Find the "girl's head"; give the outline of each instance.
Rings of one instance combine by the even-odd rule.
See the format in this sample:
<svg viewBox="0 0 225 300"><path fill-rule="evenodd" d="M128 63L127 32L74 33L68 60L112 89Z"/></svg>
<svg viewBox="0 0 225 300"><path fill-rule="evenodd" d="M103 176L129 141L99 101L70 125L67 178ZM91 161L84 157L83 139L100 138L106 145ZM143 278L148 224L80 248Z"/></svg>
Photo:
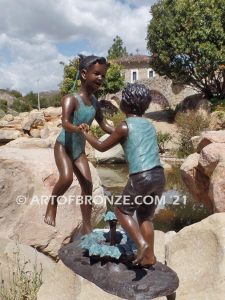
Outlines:
<svg viewBox="0 0 225 300"><path fill-rule="evenodd" d="M121 110L125 113L128 114L134 114L139 116L143 115L149 106L150 103L152 99L151 100L150 90L143 85L144 84L135 83L131 84L129 82L122 92L122 99L120 105Z"/></svg>
<svg viewBox="0 0 225 300"><path fill-rule="evenodd" d="M90 56L79 55L80 58L79 63L79 76L78 78L80 79L82 84L86 83L87 85L91 84L93 89L96 90L100 87L105 77L109 64L104 57L100 57L92 55Z"/></svg>
<svg viewBox="0 0 225 300"><path fill-rule="evenodd" d="M92 55L88 56L85 56L81 54L79 54L79 71L81 74L82 70L87 70L92 66L97 63L103 65L107 66L105 67L108 68L109 66L109 64L104 57L100 57Z"/></svg>

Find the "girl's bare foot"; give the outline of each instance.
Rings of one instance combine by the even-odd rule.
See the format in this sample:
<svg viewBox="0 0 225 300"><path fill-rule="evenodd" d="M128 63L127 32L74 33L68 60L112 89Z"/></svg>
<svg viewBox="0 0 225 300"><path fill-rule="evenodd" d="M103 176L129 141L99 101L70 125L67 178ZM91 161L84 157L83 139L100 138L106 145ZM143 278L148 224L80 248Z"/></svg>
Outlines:
<svg viewBox="0 0 225 300"><path fill-rule="evenodd" d="M53 201L49 201L46 212L44 220L45 224L46 222L47 224L55 227L55 221L57 209L57 204L53 203L51 202Z"/></svg>
<svg viewBox="0 0 225 300"><path fill-rule="evenodd" d="M83 235L90 234L92 232L92 228L91 225L83 225L82 228L82 233Z"/></svg>
<svg viewBox="0 0 225 300"><path fill-rule="evenodd" d="M138 248L137 255L136 259L132 262L135 264L139 264L141 262L145 255L146 250L147 252L148 247L149 246L145 243L144 242L142 246Z"/></svg>

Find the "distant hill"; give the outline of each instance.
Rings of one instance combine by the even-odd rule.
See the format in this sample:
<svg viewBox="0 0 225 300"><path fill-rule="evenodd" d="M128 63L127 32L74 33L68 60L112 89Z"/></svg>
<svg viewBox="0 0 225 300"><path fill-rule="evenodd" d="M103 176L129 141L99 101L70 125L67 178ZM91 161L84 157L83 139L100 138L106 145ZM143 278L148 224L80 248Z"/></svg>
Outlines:
<svg viewBox="0 0 225 300"><path fill-rule="evenodd" d="M12 92L8 90L0 89L0 101L7 101L8 106L9 105L13 105L12 104L14 100L15 99L17 98Z"/></svg>
<svg viewBox="0 0 225 300"><path fill-rule="evenodd" d="M10 107L12 105L13 101L17 98L21 98L22 96L22 95L19 91L4 89L0 89L0 101L7 101L7 103ZM57 95L59 92L59 90L53 90L51 91L44 91L39 93L41 99L42 98L48 99L51 98L53 96ZM34 94L36 94L35 92Z"/></svg>
<svg viewBox="0 0 225 300"><path fill-rule="evenodd" d="M52 97L53 96L57 95L60 91L58 90L54 90L50 91L44 91L39 93L41 99L42 98L47 98L47 99Z"/></svg>

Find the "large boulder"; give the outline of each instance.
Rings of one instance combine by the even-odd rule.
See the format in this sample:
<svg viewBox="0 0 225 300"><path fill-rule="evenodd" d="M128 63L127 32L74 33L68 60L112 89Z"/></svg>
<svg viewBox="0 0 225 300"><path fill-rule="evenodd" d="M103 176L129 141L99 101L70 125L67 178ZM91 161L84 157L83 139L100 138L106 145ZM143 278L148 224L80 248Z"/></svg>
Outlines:
<svg viewBox="0 0 225 300"><path fill-rule="evenodd" d="M0 149L0 236L17 240L24 244L32 246L53 257L57 257L58 251L64 243L68 243L73 235L81 226L82 219L79 206L74 199L81 193L79 184L75 176L73 183L59 203L56 222L56 227L49 226L43 221L46 208L51 191L58 178L58 174L55 163L52 149L46 149L34 148L22 149L3 146ZM106 206L100 179L94 167L90 164L91 171L93 182L93 201L92 224L96 225L100 220L103 212L105 212ZM102 200L101 202L94 196L99 196Z"/></svg>
<svg viewBox="0 0 225 300"><path fill-rule="evenodd" d="M117 145L110 149L104 152L100 152L96 150L95 151L95 159L100 163L118 163L125 162L124 152L122 146L119 144L117 144ZM107 133L100 138L100 141L104 141L109 135Z"/></svg>
<svg viewBox="0 0 225 300"><path fill-rule="evenodd" d="M23 119L22 123L21 124L22 128L27 131L30 131L31 128L37 128L39 126L43 126L45 122L44 113L42 111L34 110L32 111L31 111L29 115Z"/></svg>
<svg viewBox="0 0 225 300"><path fill-rule="evenodd" d="M200 153L203 148L212 143L225 143L225 130L222 130L218 131L207 131L202 133L200 137L200 140L197 146L197 152Z"/></svg>
<svg viewBox="0 0 225 300"><path fill-rule="evenodd" d="M212 204L208 194L209 182L209 178L205 175L199 170L198 165L200 155L198 153L194 153L194 154L189 155L187 159L182 164L180 169L182 178L188 189L195 199L202 203L206 204L211 210L212 208Z"/></svg>
<svg viewBox="0 0 225 300"><path fill-rule="evenodd" d="M225 213L218 213L220 214L215 214L200 222L184 228L178 233L171 237L170 241L166 244L166 260L169 267L176 271L180 280L180 285L177 291L177 300L223 300L225 293L225 253L224 249L225 241L225 237L224 233L225 229Z"/></svg>
<svg viewBox="0 0 225 300"><path fill-rule="evenodd" d="M7 129L4 128L0 129L0 143L6 143L16 139L22 136L21 132L19 130L11 129Z"/></svg>
<svg viewBox="0 0 225 300"><path fill-rule="evenodd" d="M7 147L16 148L21 148L25 149L32 148L51 148L52 146L52 141L48 138L43 139L39 138L29 137L20 137L12 141L7 144Z"/></svg>
<svg viewBox="0 0 225 300"><path fill-rule="evenodd" d="M43 110L43 112L45 117L55 118L56 117L61 116L62 112L62 107L49 107Z"/></svg>
<svg viewBox="0 0 225 300"><path fill-rule="evenodd" d="M220 131L210 131L202 133L199 138L195 137L195 148L198 153L191 154L184 162L181 166L181 175L185 184L196 200L206 204L211 211L212 212L225 212L225 187L224 183L225 165L225 129Z"/></svg>

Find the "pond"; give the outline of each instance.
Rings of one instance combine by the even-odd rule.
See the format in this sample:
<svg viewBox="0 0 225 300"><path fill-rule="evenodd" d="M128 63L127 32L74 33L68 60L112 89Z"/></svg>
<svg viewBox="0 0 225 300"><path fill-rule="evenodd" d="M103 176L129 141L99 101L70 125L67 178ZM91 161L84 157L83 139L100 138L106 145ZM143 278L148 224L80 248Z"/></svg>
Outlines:
<svg viewBox="0 0 225 300"><path fill-rule="evenodd" d="M177 232L184 227L197 222L205 218L211 214L204 205L196 202L188 191L181 178L180 171L180 165L176 164L173 164L171 169L165 171L166 177L166 184L165 191L156 211L154 218L154 223L155 229L160 230L165 232L173 230ZM103 184L107 192L111 193L114 195L120 195L128 179L128 170L126 164L104 164L98 165L97 163L96 167ZM106 227L107 225L103 221L96 227ZM113 209L109 204L107 209Z"/></svg>

